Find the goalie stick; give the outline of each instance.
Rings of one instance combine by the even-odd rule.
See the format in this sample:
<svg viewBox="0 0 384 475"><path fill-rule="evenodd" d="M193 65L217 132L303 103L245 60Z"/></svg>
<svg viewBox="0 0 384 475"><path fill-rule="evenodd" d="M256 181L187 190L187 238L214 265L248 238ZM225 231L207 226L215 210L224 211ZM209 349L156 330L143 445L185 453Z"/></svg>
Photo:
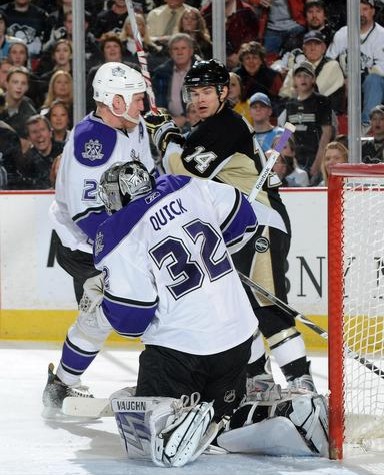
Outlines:
<svg viewBox="0 0 384 475"><path fill-rule="evenodd" d="M91 418L110 417L114 415L110 402L109 398L94 398L72 397L67 397L63 399L62 414L73 417L87 418Z"/></svg>
<svg viewBox="0 0 384 475"><path fill-rule="evenodd" d="M303 315L295 310L277 297L242 273L237 271L241 281L249 287L264 296L272 303L276 305L287 314L299 321L326 340L328 340L328 333L323 329ZM353 358L368 369L373 372L384 380L384 372L378 367L364 357L357 354L345 345L344 348L348 355Z"/></svg>
<svg viewBox="0 0 384 475"><path fill-rule="evenodd" d="M270 156L259 176L248 197L248 202L253 202L256 198L259 192L262 188L266 180L282 150L287 143L289 139L295 131L295 126L287 121L284 126L284 131L275 147L271 152Z"/></svg>
<svg viewBox="0 0 384 475"><path fill-rule="evenodd" d="M155 96L153 91L151 79L150 74L148 70L147 61L146 55L144 50L141 36L137 25L134 8L133 7L132 0L125 0L126 5L128 13L129 21L131 26L133 38L135 42L136 49L139 62L142 74L145 80L147 87L147 92L149 100L151 111L155 114L159 113L158 112L155 100Z"/></svg>

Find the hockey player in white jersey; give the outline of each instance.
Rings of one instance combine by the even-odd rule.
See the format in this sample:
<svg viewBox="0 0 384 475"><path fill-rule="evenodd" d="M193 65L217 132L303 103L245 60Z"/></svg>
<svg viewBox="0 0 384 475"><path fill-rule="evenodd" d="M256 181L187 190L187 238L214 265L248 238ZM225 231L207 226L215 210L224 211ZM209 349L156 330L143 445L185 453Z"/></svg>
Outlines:
<svg viewBox="0 0 384 475"><path fill-rule="evenodd" d="M104 280L104 296L96 311L99 321L108 321L119 334L130 337L140 336L146 348L141 354L136 393L121 390L110 397L122 440L129 456L149 458L158 466L181 466L197 458L217 435L240 404L246 393L246 366L251 352L252 336L257 332L257 321L229 254L245 244L255 231L257 224L255 213L243 194L231 186L179 175L163 175L155 181L140 163L129 162L111 167L101 177L101 196L111 217L99 226L94 245L95 266L102 272ZM326 409L320 397L307 394L268 403L252 402L242 406L235 414L233 422L219 438L221 447L229 451L240 451L310 455L314 453L324 455L326 448ZM257 422L275 416L275 423L259 426ZM266 444L266 435L275 430L275 441ZM258 345L260 357L264 355L263 344L259 336ZM252 428L242 427L245 422Z"/></svg>
<svg viewBox="0 0 384 475"><path fill-rule="evenodd" d="M81 308L88 310L87 315L81 310L77 322L69 329L63 348L62 357L55 376L53 372L53 365L49 365L48 382L43 394L43 402L46 407L60 408L64 397L68 394L90 395L85 388L80 386L80 376L94 359L111 330L110 325L100 326L95 315L88 309L92 302L92 287L99 287L101 278L93 263L92 247L98 225L108 216L97 192L100 178L103 172L114 163L129 160L141 161L150 169L154 167L147 131L140 114L144 109L144 96L146 89L144 78L139 72L122 63L110 62L101 66L96 73L93 83L96 111L88 115L75 126L64 149L56 182L56 195L50 211L54 227L61 240L57 250L57 259L60 265L73 277L76 297ZM83 285L87 280L88 294L83 296Z"/></svg>

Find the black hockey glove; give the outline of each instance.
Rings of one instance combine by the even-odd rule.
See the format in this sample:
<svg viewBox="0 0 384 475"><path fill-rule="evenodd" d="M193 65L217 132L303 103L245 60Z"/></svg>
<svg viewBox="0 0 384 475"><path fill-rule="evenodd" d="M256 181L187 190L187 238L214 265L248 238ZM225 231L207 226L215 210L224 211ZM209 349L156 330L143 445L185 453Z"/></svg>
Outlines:
<svg viewBox="0 0 384 475"><path fill-rule="evenodd" d="M157 114L150 112L146 113L144 117L147 129L155 145L162 154L165 151L170 141L180 145L184 144L185 140L181 133L179 128L177 127L168 111L163 108L159 108Z"/></svg>

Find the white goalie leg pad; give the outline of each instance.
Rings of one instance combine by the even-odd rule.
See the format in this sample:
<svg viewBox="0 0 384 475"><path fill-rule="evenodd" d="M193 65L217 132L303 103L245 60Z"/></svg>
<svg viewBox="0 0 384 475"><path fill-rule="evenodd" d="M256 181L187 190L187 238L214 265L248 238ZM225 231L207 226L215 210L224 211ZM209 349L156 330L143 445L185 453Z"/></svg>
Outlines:
<svg viewBox="0 0 384 475"><path fill-rule="evenodd" d="M155 461L158 465L172 467L180 467L196 459L205 449L216 436L218 429L217 423L211 423L214 414L213 403L204 402L197 404L197 399L193 400L193 394L191 397L191 405L188 406L185 399L181 398L181 405L177 408L173 418L170 418L166 427L156 436L154 449Z"/></svg>
<svg viewBox="0 0 384 475"><path fill-rule="evenodd" d="M307 455L328 456L328 417L326 400L323 395L304 394L300 395L291 394L279 401L265 401L245 402L238 410L245 412L244 426L226 431L218 437L218 445L232 452L248 452L267 455L281 455L300 456ZM263 420L255 422L254 414L262 414L256 410L262 406L268 407L268 416Z"/></svg>
<svg viewBox="0 0 384 475"><path fill-rule="evenodd" d="M217 435L218 426L211 422L214 412L211 403L204 403L197 404L198 400L192 400L192 405L187 405L188 398L175 399L162 397L156 398L127 396L132 389L118 391L111 396L111 404L124 448L130 458L142 458L153 461L156 465L164 467L181 466L196 459Z"/></svg>
<svg viewBox="0 0 384 475"><path fill-rule="evenodd" d="M284 417L276 417L236 429L230 430L219 435L217 441L219 447L223 448L230 452L239 453L249 453L276 456L309 456L313 455L311 451L296 429L293 423Z"/></svg>
<svg viewBox="0 0 384 475"><path fill-rule="evenodd" d="M123 446L129 458L140 458L148 460L154 460L153 451L154 441L157 435L166 425L169 417L174 414L173 405L177 403L178 399L168 398L134 397L129 395L130 387L116 392L110 397L111 405L116 421ZM156 408L156 414L154 418L153 414Z"/></svg>
<svg viewBox="0 0 384 475"><path fill-rule="evenodd" d="M321 456L328 457L329 450L328 439L328 411L326 398L322 395L304 394L292 398L292 412L287 416L294 424L311 449L313 453ZM276 407L276 415L279 411L279 407Z"/></svg>

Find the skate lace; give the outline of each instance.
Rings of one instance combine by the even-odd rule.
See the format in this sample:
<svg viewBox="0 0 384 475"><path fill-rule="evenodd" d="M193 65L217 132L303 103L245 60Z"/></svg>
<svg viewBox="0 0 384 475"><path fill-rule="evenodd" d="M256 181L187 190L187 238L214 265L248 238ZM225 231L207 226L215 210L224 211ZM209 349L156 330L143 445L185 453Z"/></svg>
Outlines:
<svg viewBox="0 0 384 475"><path fill-rule="evenodd" d="M93 398L94 396L90 393L89 388L88 386L78 385L80 386L68 387L67 390L67 396L70 397L76 397Z"/></svg>
<svg viewBox="0 0 384 475"><path fill-rule="evenodd" d="M259 375L252 378L247 378L246 389L247 393L247 397L253 400L266 400L281 399L281 392L282 390L280 385L275 383L272 376L266 375Z"/></svg>
<svg viewBox="0 0 384 475"><path fill-rule="evenodd" d="M294 390L304 390L314 392L316 392L312 377L309 375L303 375L303 376L296 378L293 380L288 382L288 385L289 389Z"/></svg>

